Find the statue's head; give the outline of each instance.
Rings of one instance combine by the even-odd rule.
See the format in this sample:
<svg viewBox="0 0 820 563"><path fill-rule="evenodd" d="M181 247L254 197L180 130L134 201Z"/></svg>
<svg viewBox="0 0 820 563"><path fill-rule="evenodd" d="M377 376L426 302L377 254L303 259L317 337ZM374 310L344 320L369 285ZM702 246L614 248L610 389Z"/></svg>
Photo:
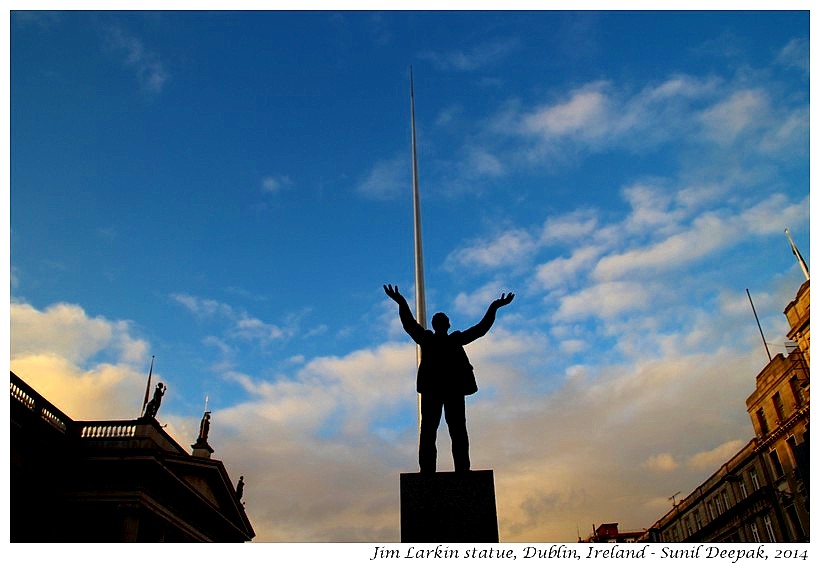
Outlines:
<svg viewBox="0 0 820 563"><path fill-rule="evenodd" d="M435 332L442 332L446 334L450 327L450 323L449 319L446 314L442 312L438 312L433 315L431 322L433 328Z"/></svg>

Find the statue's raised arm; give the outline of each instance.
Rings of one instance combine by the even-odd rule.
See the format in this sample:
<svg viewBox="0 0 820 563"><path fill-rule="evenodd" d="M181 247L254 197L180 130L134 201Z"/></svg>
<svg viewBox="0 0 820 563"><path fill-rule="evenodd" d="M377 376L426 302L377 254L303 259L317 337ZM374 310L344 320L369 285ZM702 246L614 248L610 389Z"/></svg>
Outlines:
<svg viewBox="0 0 820 563"><path fill-rule="evenodd" d="M487 334L495 321L497 312L500 308L510 304L514 298L514 293L502 293L501 297L491 302L486 313L479 323L467 329L462 332L462 343L467 344Z"/></svg>
<svg viewBox="0 0 820 563"><path fill-rule="evenodd" d="M405 330L415 342L419 343L425 329L416 321L405 298L399 291L398 286L393 286L388 284L383 286L385 293L394 301L399 305L399 314L402 325Z"/></svg>

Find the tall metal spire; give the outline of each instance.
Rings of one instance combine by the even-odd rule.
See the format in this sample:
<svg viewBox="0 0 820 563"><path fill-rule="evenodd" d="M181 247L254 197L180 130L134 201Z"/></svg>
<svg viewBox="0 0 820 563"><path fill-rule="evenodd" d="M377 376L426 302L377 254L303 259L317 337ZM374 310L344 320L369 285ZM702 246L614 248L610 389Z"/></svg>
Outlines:
<svg viewBox="0 0 820 563"><path fill-rule="evenodd" d="M412 65L410 71L411 136L412 154L413 205L414 213L415 272L416 319L422 327L427 328L426 313L422 243L421 220L418 175L414 106L414 95ZM417 360L420 361L420 350L417 349Z"/></svg>
<svg viewBox="0 0 820 563"><path fill-rule="evenodd" d="M426 303L424 281L420 204L418 178L414 102L414 92L412 66L410 66L410 97L411 131L412 170L413 192L414 227L415 277L416 320L423 328L427 329ZM420 438L421 420L421 395L417 393L417 421ZM417 367L421 361L421 347L417 344L416 351Z"/></svg>
<svg viewBox="0 0 820 563"><path fill-rule="evenodd" d="M799 264L807 281L810 279L809 271L807 266L803 258L792 239L790 232L788 228L786 228L785 233L789 241L791 249Z"/></svg>

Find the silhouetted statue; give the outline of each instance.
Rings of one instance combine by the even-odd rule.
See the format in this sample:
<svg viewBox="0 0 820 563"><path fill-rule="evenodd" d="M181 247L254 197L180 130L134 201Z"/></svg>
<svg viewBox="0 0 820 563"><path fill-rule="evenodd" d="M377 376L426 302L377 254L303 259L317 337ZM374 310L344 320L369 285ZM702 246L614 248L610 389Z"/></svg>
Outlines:
<svg viewBox="0 0 820 563"><path fill-rule="evenodd" d="M236 486L236 492L237 500L241 500L243 495L244 489L244 476L240 476L240 478Z"/></svg>
<svg viewBox="0 0 820 563"><path fill-rule="evenodd" d="M448 317L441 311L432 316L433 331L425 330L414 318L405 298L399 292L398 288L387 284L384 288L385 293L399 305L399 315L403 328L421 348L421 359L417 375L417 390L421 395L421 424L419 444L419 464L421 473L435 472L437 452L435 442L443 408L452 443L455 471L468 471L470 467L469 450L465 411L465 396L477 392L477 386L473 369L463 347L486 334L494 323L498 309L510 303L514 297L513 293L503 294L492 302L482 320L474 326L463 331L448 332L450 325Z"/></svg>
<svg viewBox="0 0 820 563"><path fill-rule="evenodd" d="M206 411L203 416L200 424L199 435L197 440L197 444L201 442L207 443L208 436L210 424L210 411Z"/></svg>
<svg viewBox="0 0 820 563"><path fill-rule="evenodd" d="M153 397L146 405L144 417L148 418L155 418L161 403L162 398L167 388L161 382L157 384Z"/></svg>

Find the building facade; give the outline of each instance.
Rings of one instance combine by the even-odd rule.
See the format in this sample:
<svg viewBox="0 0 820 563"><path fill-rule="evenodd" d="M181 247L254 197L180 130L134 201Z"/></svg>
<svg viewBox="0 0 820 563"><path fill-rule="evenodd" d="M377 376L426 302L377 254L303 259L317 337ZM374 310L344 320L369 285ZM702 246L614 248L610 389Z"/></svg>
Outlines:
<svg viewBox="0 0 820 563"><path fill-rule="evenodd" d="M211 458L208 450L195 446L193 456L170 437L152 416L134 420L76 421L67 416L16 375L11 372L10 437L10 540L15 542L243 542L252 540L255 533L237 493L222 462Z"/></svg>
<svg viewBox="0 0 820 563"><path fill-rule="evenodd" d="M784 311L790 327L787 337L790 341L785 354L777 353L756 377L755 388L745 402L756 436L694 491L678 503L649 529L643 539L648 541L675 542L799 542L809 541L809 387L810 283L807 279Z"/></svg>

